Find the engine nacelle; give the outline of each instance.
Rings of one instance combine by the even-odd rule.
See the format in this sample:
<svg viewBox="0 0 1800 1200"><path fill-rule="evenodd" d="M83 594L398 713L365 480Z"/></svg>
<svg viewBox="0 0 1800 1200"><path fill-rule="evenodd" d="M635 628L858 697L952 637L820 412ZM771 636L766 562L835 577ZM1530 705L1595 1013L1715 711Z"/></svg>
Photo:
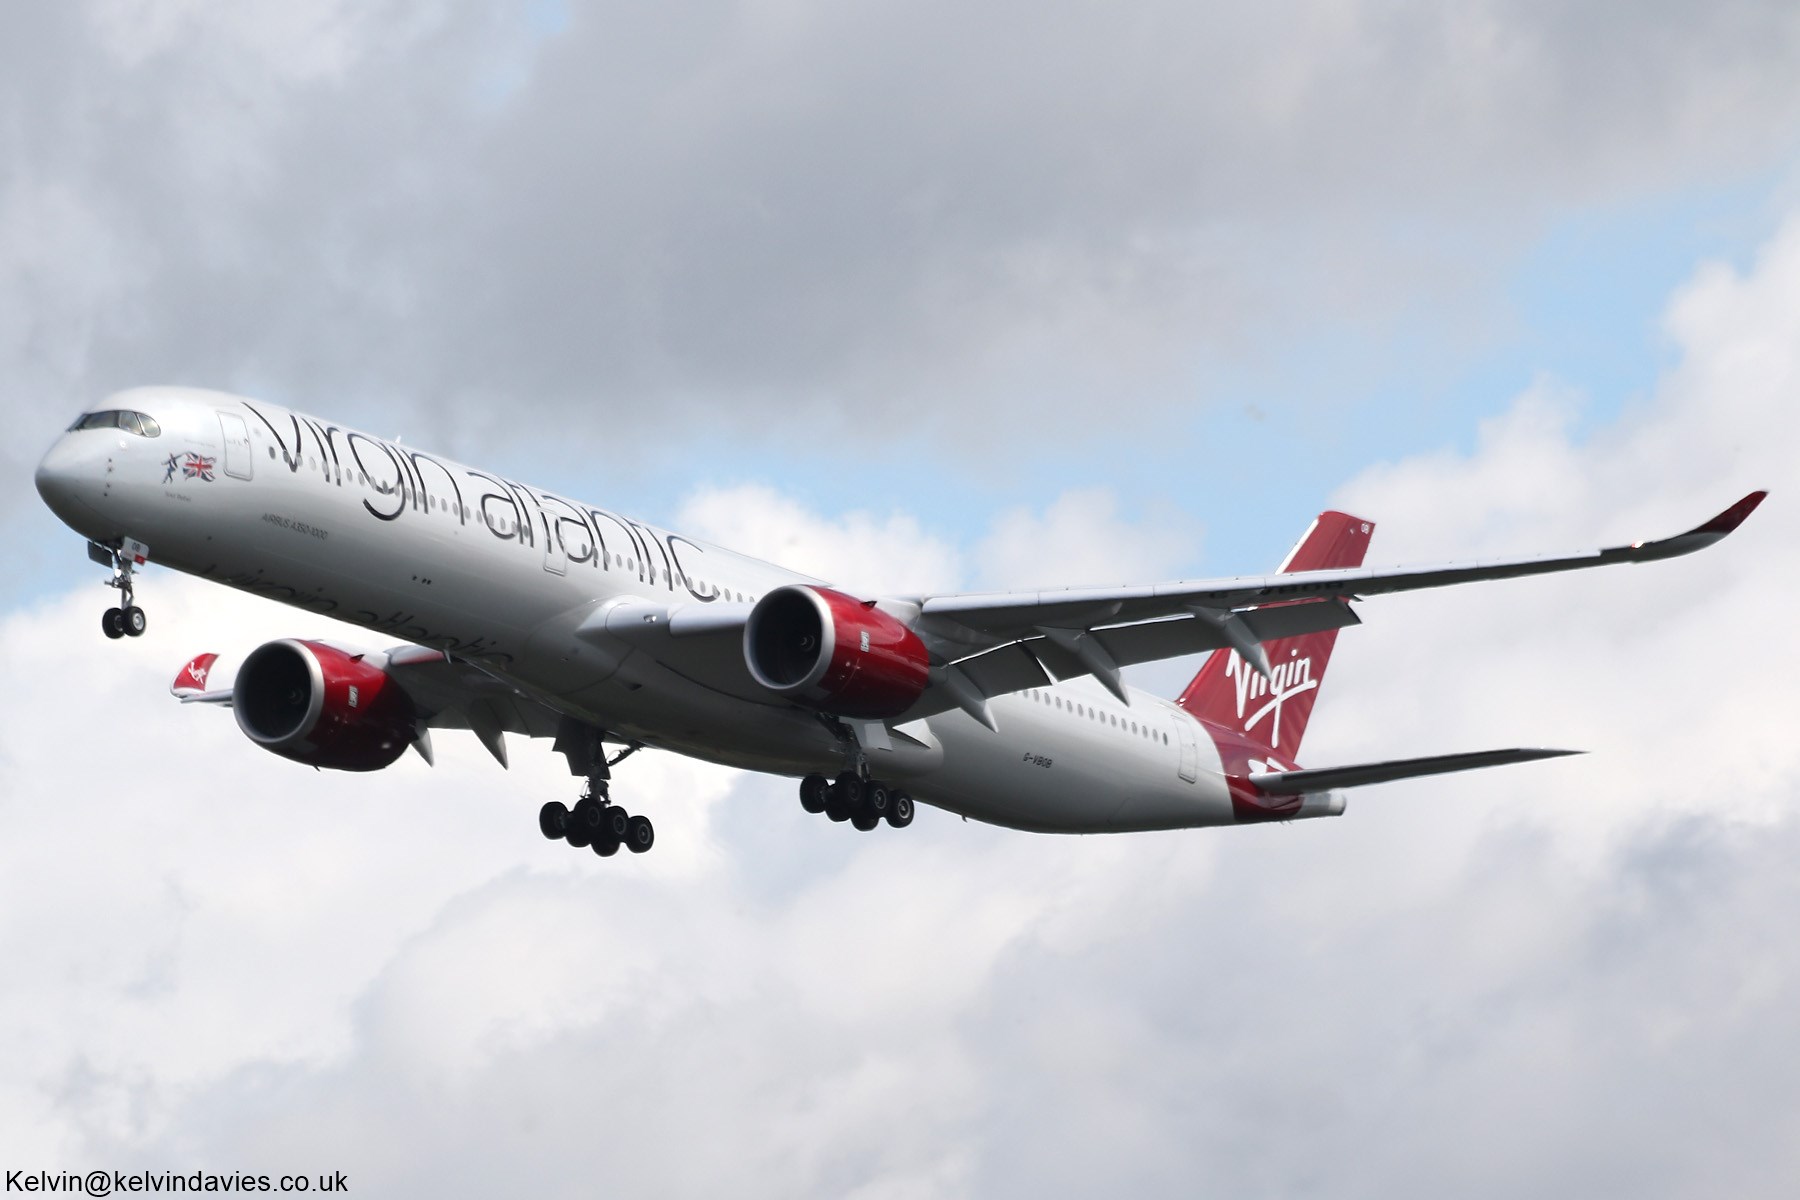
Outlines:
<svg viewBox="0 0 1800 1200"><path fill-rule="evenodd" d="M797 702L840 716L875 719L894 717L908 710L926 690L930 657L920 638L900 620L842 592L804 585L787 585L768 592L752 610L745 629L744 649L748 670L760 685Z"/></svg>
<svg viewBox="0 0 1800 1200"><path fill-rule="evenodd" d="M262 644L247 657L233 685L233 709L241 731L267 750L308 765L351 771L377 770L393 763L416 737L416 714L410 699L385 671L348 652L321 642L284 639Z"/></svg>

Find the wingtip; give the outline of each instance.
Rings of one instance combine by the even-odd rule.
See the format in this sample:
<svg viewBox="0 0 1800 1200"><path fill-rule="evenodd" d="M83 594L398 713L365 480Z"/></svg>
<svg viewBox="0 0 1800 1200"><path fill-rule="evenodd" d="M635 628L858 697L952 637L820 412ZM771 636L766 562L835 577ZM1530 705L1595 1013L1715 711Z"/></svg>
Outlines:
<svg viewBox="0 0 1800 1200"><path fill-rule="evenodd" d="M1760 489L1750 493L1706 523L1692 532L1724 536L1736 530L1755 510L1768 495L1767 489Z"/></svg>

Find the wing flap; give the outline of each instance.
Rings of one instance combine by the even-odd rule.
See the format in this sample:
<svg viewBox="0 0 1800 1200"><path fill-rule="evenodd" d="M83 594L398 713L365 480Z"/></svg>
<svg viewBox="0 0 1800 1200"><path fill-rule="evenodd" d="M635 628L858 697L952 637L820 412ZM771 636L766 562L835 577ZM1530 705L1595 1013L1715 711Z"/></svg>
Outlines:
<svg viewBox="0 0 1800 1200"><path fill-rule="evenodd" d="M1357 765L1276 772L1250 776L1250 782L1259 791L1268 795L1295 795L1566 756L1584 753L1576 750L1539 748L1513 748L1383 761Z"/></svg>

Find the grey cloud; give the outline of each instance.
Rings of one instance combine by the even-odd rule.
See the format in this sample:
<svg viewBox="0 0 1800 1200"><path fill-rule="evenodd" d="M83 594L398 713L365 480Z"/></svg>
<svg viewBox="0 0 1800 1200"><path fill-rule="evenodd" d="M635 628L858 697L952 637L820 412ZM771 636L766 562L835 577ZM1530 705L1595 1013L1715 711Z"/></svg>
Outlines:
<svg viewBox="0 0 1800 1200"><path fill-rule="evenodd" d="M571 6L566 30L533 30L529 11L497 5L305 7L298 18L152 3L9 7L4 28L0 288L8 403L46 435L70 403L121 384L168 378L252 389L283 399L403 417L455 451L514 434L527 422L605 415L621 446L668 434L668 418L703 413L744 427L836 425L845 404L930 427L969 412L1074 407L1106 378L1120 428L1193 389L1195 362L1256 352L1295 327L1414 311L1456 274L1477 278L1550 211L1760 168L1786 150L1800 92L1789 69L1800 20L1785 4L1661 5L1623 21L1592 5L1153 7L1126 16L1094 6ZM1475 287L1454 308L1479 318Z"/></svg>
<svg viewBox="0 0 1800 1200"><path fill-rule="evenodd" d="M500 1186L551 1195L729 1190L736 1194L1092 1195L1097 1190L1156 1195L1586 1195L1624 1191L1652 1196L1786 1195L1800 1170L1784 1133L1800 1115L1788 1083L1800 1059L1788 1014L1800 961L1769 920L1800 902L1788 864L1800 845L1794 823L1752 831L1678 820L1630 836L1592 872L1572 871L1549 836L1505 823L1467 841L1468 868L1445 877L1431 856L1459 849L1404 822L1376 818L1361 829L1237 831L1230 844L1142 840L1105 856L1111 871L1082 870L1093 852L937 828L905 851L920 887L980 888L1024 917L974 955L971 1002L893 1007L870 958L900 954L913 974L948 970L903 930L888 899L874 894L814 921L807 910L845 892L879 890L890 874L863 842L826 885L774 903L749 902L732 887L636 888L628 920L607 902L625 895L609 883L510 876L456 902L427 936L449 943L423 977L398 986L393 968L362 998L351 1051L333 1063L253 1066L194 1094L171 1115L180 1140L134 1144L151 1158L345 1164L362 1186L482 1195ZM567 1005L538 1036L447 1037L434 1005L456 1007L519 918L556 921L568 935L535 943L534 955L567 955L611 979L606 1002ZM842 1004L826 1008L792 968L796 952L838 971ZM957 960L968 932L949 922L934 937ZM1085 908L1101 929L1070 933L1069 906ZM534 958L526 979L564 969Z"/></svg>

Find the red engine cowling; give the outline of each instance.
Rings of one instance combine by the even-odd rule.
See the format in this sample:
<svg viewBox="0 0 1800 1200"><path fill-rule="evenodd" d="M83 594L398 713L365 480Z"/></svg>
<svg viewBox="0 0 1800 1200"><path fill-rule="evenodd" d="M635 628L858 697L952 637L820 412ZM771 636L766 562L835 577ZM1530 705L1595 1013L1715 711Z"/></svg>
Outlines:
<svg viewBox="0 0 1800 1200"><path fill-rule="evenodd" d="M748 669L760 685L797 702L840 716L881 719L905 713L922 694L928 682L929 656L924 644L910 628L890 615L839 591L791 584L770 591L754 607L746 626L744 646Z"/></svg>
<svg viewBox="0 0 1800 1200"><path fill-rule="evenodd" d="M319 642L285 639L262 644L247 657L233 685L233 708L239 726L248 737L270 751L308 765L352 771L376 770L392 764L416 737L416 714L409 698L385 671L346 651Z"/></svg>

